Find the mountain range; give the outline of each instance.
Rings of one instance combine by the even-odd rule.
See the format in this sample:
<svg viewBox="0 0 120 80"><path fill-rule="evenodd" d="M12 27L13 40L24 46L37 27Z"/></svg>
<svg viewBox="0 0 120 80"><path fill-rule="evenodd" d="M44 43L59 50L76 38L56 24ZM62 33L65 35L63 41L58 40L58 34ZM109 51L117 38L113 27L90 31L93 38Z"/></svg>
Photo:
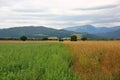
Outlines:
<svg viewBox="0 0 120 80"><path fill-rule="evenodd" d="M17 27L4 29L0 29L0 38L18 38L23 35L27 36L29 38L41 38L52 37L56 36L61 38L62 37L68 37L72 35L74 32L75 34L75 32L63 30L61 29L62 30L58 30L50 28L49 28L42 26L26 26L22 27Z"/></svg>
<svg viewBox="0 0 120 80"><path fill-rule="evenodd" d="M110 27L111 28L105 27L96 27L92 25L85 25L81 26L77 26L73 27L64 28L65 30L72 31L80 33L83 33L94 34L94 35L102 37L106 39L116 38L120 38L120 26Z"/></svg>
<svg viewBox="0 0 120 80"><path fill-rule="evenodd" d="M112 31L106 33L96 34L99 36L110 39L120 39L120 29Z"/></svg>
<svg viewBox="0 0 120 80"><path fill-rule="evenodd" d="M19 37L24 35L28 37L28 38L32 38L41 39L51 37L56 37L60 38L69 37L73 34L79 34L83 36L88 38L89 39L100 39L105 38L103 39L108 39L115 38L113 39L120 38L120 26L113 27L109 28L105 27L95 27L91 25L84 25L82 26L69 27L67 28L58 30L56 29L46 27L42 26L29 26L17 27L2 29L0 29L0 38L19 38Z"/></svg>

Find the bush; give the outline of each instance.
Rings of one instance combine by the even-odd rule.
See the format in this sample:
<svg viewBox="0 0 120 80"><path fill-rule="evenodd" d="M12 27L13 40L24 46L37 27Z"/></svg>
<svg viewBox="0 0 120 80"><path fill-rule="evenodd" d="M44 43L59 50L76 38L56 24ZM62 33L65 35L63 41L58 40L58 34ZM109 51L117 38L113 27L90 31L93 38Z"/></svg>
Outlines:
<svg viewBox="0 0 120 80"><path fill-rule="evenodd" d="M80 39L84 41L88 39L86 37L82 37L84 38L82 38Z"/></svg>
<svg viewBox="0 0 120 80"><path fill-rule="evenodd" d="M77 36L76 35L72 35L71 37L71 41L77 41Z"/></svg>
<svg viewBox="0 0 120 80"><path fill-rule="evenodd" d="M48 38L44 38L41 40L48 40Z"/></svg>
<svg viewBox="0 0 120 80"><path fill-rule="evenodd" d="M25 41L27 40L27 37L26 36L22 36L21 35L20 40Z"/></svg>

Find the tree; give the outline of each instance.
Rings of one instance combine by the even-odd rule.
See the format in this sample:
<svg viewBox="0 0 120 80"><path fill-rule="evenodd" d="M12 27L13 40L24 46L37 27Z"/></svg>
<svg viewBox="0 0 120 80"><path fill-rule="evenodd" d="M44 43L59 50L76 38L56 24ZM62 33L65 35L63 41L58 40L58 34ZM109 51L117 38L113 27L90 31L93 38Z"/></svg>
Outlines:
<svg viewBox="0 0 120 80"><path fill-rule="evenodd" d="M21 35L20 40L25 41L27 40L27 37L26 36L22 36Z"/></svg>
<svg viewBox="0 0 120 80"><path fill-rule="evenodd" d="M77 36L76 35L72 35L71 37L71 41L77 41Z"/></svg>
<svg viewBox="0 0 120 80"><path fill-rule="evenodd" d="M82 37L82 38L80 39L84 41L88 39L86 37Z"/></svg>
<svg viewBox="0 0 120 80"><path fill-rule="evenodd" d="M41 40L48 40L48 38L44 38Z"/></svg>

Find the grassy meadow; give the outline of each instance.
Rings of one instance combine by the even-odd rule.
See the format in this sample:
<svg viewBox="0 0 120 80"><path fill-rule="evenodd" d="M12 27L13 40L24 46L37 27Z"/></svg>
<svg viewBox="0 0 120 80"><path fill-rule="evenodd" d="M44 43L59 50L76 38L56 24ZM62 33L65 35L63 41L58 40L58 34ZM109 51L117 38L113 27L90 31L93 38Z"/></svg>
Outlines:
<svg viewBox="0 0 120 80"><path fill-rule="evenodd" d="M30 41L21 42L17 41L4 41L0 42L0 80L120 80L120 41L78 41L74 42L69 41L59 42L54 41L52 42L48 41L44 42Z"/></svg>
<svg viewBox="0 0 120 80"><path fill-rule="evenodd" d="M65 45L68 46L71 51L72 52L73 52L72 58L74 71L78 74L81 79L82 80L120 80L120 41L81 41L77 42L65 42Z"/></svg>

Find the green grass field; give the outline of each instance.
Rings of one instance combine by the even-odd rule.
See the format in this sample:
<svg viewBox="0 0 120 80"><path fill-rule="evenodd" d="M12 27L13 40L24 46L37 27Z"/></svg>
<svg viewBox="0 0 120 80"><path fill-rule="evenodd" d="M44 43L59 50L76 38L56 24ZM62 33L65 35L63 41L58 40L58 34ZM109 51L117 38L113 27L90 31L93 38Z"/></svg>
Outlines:
<svg viewBox="0 0 120 80"><path fill-rule="evenodd" d="M0 80L78 80L78 77L77 77L72 69L71 56L70 52L69 52L63 44L59 43L25 43L27 44L22 43L20 44L16 43L14 44L10 43L2 44L1 42L0 47Z"/></svg>

